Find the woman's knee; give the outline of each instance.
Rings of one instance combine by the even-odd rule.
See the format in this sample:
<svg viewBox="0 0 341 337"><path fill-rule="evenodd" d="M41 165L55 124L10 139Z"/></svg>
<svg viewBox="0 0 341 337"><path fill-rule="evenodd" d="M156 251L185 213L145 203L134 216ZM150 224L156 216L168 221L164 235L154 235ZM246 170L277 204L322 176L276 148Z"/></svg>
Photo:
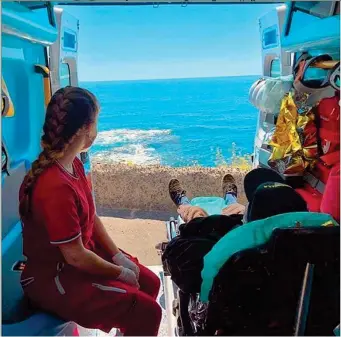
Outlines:
<svg viewBox="0 0 341 337"><path fill-rule="evenodd" d="M159 277L153 273L154 274L150 277L151 287L153 289L155 294L158 295L161 285L161 282Z"/></svg>
<svg viewBox="0 0 341 337"><path fill-rule="evenodd" d="M162 311L161 307L156 301L152 301L149 309L150 315L154 318L154 322L155 322L159 325L161 321L162 315Z"/></svg>
<svg viewBox="0 0 341 337"><path fill-rule="evenodd" d="M136 305L136 309L139 313L139 315L144 316L150 318L155 322L157 322L161 320L162 312L162 310L159 304L150 296L146 294L140 292L140 293L137 299Z"/></svg>
<svg viewBox="0 0 341 337"><path fill-rule="evenodd" d="M140 276L139 280L140 284L140 290L149 295L155 299L158 296L161 285L161 282L158 276L156 275L151 271L145 267L144 266L140 266Z"/></svg>
<svg viewBox="0 0 341 337"><path fill-rule="evenodd" d="M151 297L145 293L139 292L132 314L128 327L127 326L125 335L146 336L157 336L162 316L162 310L159 304Z"/></svg>

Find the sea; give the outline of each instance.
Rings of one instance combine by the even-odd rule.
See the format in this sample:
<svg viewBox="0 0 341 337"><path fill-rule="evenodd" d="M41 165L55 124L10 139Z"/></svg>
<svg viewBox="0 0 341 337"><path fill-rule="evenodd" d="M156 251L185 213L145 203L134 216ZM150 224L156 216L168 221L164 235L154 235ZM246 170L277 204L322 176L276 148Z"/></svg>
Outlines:
<svg viewBox="0 0 341 337"><path fill-rule="evenodd" d="M248 101L248 92L253 82L257 80L259 76L243 76L237 77L155 80L122 81L104 82L85 82L81 85L93 92L98 98L101 108L99 119L98 137L90 152L94 162L109 162L116 163L121 162L145 165L157 164L175 167L180 167L197 165L207 167L213 167L231 161L234 156L246 156L252 153L257 122L258 112Z"/></svg>

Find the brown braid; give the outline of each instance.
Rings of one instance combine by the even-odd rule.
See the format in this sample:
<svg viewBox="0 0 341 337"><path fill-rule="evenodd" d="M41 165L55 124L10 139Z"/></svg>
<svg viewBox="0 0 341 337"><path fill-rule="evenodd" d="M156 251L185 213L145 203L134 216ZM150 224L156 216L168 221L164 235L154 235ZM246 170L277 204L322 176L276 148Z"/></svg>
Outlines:
<svg viewBox="0 0 341 337"><path fill-rule="evenodd" d="M34 161L30 170L27 174L24 181L24 195L20 201L19 211L22 219L28 216L30 212L30 206L32 191L35 183L44 170L52 165L63 156L69 146L82 127L91 124L95 119L99 109L98 103L94 95L87 90L75 87L67 87L59 90L54 94L47 108L45 122L43 128L44 133L41 140L42 150L37 160Z"/></svg>

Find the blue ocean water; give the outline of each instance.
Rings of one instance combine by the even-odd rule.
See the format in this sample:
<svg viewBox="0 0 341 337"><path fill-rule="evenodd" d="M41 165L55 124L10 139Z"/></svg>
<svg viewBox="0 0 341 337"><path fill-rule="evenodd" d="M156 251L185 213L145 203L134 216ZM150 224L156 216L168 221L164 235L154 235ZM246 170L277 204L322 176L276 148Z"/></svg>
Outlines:
<svg viewBox="0 0 341 337"><path fill-rule="evenodd" d="M90 90L98 97L101 107L98 138L91 150L91 154L95 159L115 162L126 162L140 164L161 164L175 167L197 165L212 167L217 165L218 152L227 160L231 157L233 146L239 155L247 154L252 152L257 120L257 111L248 101L248 92L251 85L258 78L255 76L237 77L186 79L103 82L92 82L82 83L82 86Z"/></svg>

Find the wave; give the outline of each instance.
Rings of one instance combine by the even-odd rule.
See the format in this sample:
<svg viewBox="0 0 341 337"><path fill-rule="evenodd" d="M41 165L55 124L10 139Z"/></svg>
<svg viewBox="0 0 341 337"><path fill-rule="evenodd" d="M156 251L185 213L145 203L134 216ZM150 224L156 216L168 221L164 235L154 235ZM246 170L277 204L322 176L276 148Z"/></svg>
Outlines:
<svg viewBox="0 0 341 337"><path fill-rule="evenodd" d="M95 145L113 145L116 143L123 143L138 142L138 143L158 140L168 141L171 134L171 130L167 129L160 129L162 130L156 129L147 130L135 129L113 129L115 130L103 131L99 132L96 141Z"/></svg>
<svg viewBox="0 0 341 337"><path fill-rule="evenodd" d="M97 139L92 150L92 155L95 160L99 160L103 162L142 164L146 165L157 164L161 163L160 155L156 149L160 147L160 144L170 143L176 141L176 137L170 133L172 133L170 129L153 129L149 130L137 129L114 129L112 130L99 132Z"/></svg>
<svg viewBox="0 0 341 337"><path fill-rule="evenodd" d="M102 162L123 163L139 164L148 165L160 164L161 159L159 155L157 154L155 149L150 147L146 147L141 144L131 144L126 146L116 147L108 151L104 151L98 152L93 155L93 158Z"/></svg>

